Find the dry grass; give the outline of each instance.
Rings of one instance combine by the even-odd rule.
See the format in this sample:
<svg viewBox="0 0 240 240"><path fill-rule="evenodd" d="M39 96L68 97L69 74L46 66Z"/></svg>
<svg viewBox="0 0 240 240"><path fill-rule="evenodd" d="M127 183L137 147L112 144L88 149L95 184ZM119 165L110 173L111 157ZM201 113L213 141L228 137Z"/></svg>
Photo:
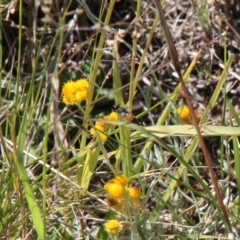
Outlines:
<svg viewBox="0 0 240 240"><path fill-rule="evenodd" d="M178 106L185 104L185 96L178 87L179 83L160 22L157 18L157 10L153 1L101 1L45 1L41 3L19 2L15 0L1 2L2 19L1 40L1 82L1 120L0 143L1 147L0 196L1 209L0 238L5 239L187 239L230 239L232 233L239 240L239 183L240 170L238 162L238 137L231 134L233 125L239 133L239 43L238 35L240 3L236 1L217 1L191 0L167 1L163 4L166 19L179 55L179 61L195 111L205 115L201 126L227 126L226 130L222 130L214 136L204 137L232 227L231 233L221 212L197 138L192 134L181 136L185 126L175 111ZM115 211L108 206L103 188L105 182L113 176L120 173L126 174L131 184L142 189L141 209L136 211L130 203L126 213ZM105 144L96 142L88 133L99 116L109 114L114 104L124 106L140 120L130 123L125 117L121 118ZM85 77L90 80L92 99L80 106L66 106L62 103L61 88L67 80ZM124 225L123 231L116 237L109 236L104 229L104 222L117 217ZM159 125L178 125L178 131L166 133L165 137L159 137ZM189 67L200 50L196 63ZM139 126L139 122L145 122L144 126ZM229 59L234 55L233 64Z"/></svg>

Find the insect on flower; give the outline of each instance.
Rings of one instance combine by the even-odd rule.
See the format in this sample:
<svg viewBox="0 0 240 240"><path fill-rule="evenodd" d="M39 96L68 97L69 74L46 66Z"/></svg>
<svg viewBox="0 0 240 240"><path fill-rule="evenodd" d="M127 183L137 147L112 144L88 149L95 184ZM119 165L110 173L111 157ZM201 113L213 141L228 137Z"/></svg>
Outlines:
<svg viewBox="0 0 240 240"><path fill-rule="evenodd" d="M144 122L141 121L137 119L136 118L133 113L129 112L126 108L122 107L118 106L120 105L115 105L112 107L112 111L118 112L121 116L125 118L129 121L136 124L141 126L145 126Z"/></svg>

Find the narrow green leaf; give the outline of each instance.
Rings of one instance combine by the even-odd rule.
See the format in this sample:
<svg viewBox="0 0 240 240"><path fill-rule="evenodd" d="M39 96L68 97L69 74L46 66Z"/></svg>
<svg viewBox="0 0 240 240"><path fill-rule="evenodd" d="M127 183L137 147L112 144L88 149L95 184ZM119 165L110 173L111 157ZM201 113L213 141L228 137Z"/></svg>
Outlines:
<svg viewBox="0 0 240 240"><path fill-rule="evenodd" d="M22 158L22 151L18 151L18 156L20 161L18 162L17 166L18 170L24 189L26 199L28 203L29 209L31 213L31 215L35 228L40 239L45 239L44 232L44 226L43 221L40 210L37 203L33 190L31 185L25 168L20 159Z"/></svg>
<svg viewBox="0 0 240 240"><path fill-rule="evenodd" d="M239 148L239 144L238 140L236 136L234 136L232 137L233 141L234 157L235 163L235 167L237 183L238 196L240 196L240 159ZM240 211L240 200L238 197L238 215Z"/></svg>
<svg viewBox="0 0 240 240"><path fill-rule="evenodd" d="M89 183L93 174L94 174L95 168L97 164L98 159L100 151L100 147L99 146L92 149L89 148L85 161L83 169L83 173L81 181L81 185L84 189L88 189L89 185Z"/></svg>

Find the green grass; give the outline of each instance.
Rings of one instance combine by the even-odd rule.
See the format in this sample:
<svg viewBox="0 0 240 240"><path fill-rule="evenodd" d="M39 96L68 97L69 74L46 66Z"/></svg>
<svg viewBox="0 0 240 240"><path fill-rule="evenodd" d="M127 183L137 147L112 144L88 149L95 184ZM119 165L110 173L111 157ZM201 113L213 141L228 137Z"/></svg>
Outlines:
<svg viewBox="0 0 240 240"><path fill-rule="evenodd" d="M230 227L217 198L213 185L209 176L209 170L199 147L199 136L194 125L183 125L176 112L182 87L179 83L170 94L151 85L141 88L139 84L144 77L153 81L157 79L149 54L149 49L159 28L159 14L155 15L151 22L151 30L140 37L133 37L131 42L125 42L119 30L114 28L113 20L116 15L115 0L101 2L98 17L84 1L75 2L82 4L86 18L83 22L91 33L91 41L86 41L87 48L78 46L83 53L82 66L68 72L68 66L64 59L67 49L67 31L63 30L72 9L71 1L58 12L59 24L50 35L47 28L52 24L43 25L42 30L36 35L34 21L26 21L26 13L34 8L20 0L16 13L18 18L17 38L15 43L0 27L0 39L9 40L15 51L8 69L4 67L5 47L2 40L0 46L0 67L5 70L0 73L1 117L0 140L1 145L0 178L1 187L0 194L0 239L147 239L203 239L227 239L232 229L238 231L240 204L239 200L240 186L239 146L240 124L239 116L226 93L227 76L234 60L233 55L226 56L228 44L224 43L225 58L223 70L208 101L199 126L202 138L221 137L219 149L220 153L219 159L211 159L218 164L212 168L220 170L216 177L230 223ZM159 105L163 106L157 120L150 126L140 126L122 117L114 123L116 128L107 131L108 139L106 143L90 135L89 131L99 117L110 112L109 105L114 102L130 110L134 109L134 102L140 91L145 104L151 107L136 117L143 117L148 114L153 119L153 112ZM125 199L127 204L125 212L115 210L109 207L106 200L107 196L103 188L105 182L118 174L124 174L129 178L129 186L137 186L143 191L139 209L135 209L130 199ZM87 101L72 107L66 106L62 101L62 86L69 80L87 76L90 84L90 97ZM213 125L209 114L217 104L217 99L224 98L224 109L228 108L237 128L231 124ZM204 49L199 49L188 66L182 69L184 82L188 85ZM116 236L112 236L106 232L104 225L108 220L117 218L123 225L123 230ZM203 29L211 35L209 20L203 17L209 14L205 1L200 1L198 12ZM134 30L137 32L144 10L142 5L146 2L136 1L135 7L136 17L133 21ZM125 48L132 53L129 61L123 64L121 52ZM32 41L27 42L23 24L28 24ZM99 70L109 58L108 72ZM129 81L123 78L123 70L129 73ZM151 104L156 96L163 96L155 103ZM6 11L0 18L0 24L7 15ZM222 119L228 114L223 110ZM37 21L37 15L33 15L33 20ZM167 37L164 41L171 43ZM90 28L93 24L97 29ZM49 48L43 53L45 47ZM143 44L141 37L145 39ZM204 73L205 69L199 71Z"/></svg>

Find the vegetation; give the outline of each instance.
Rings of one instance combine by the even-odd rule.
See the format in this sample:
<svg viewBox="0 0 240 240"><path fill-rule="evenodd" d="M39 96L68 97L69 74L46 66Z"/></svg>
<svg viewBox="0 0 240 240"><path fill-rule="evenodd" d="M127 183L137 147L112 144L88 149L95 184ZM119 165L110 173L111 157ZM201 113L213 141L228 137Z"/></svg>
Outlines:
<svg viewBox="0 0 240 240"><path fill-rule="evenodd" d="M0 87L1 126L0 131L1 161L0 182L2 187L0 193L0 239L144 239L148 240L167 239L240 239L239 213L240 171L239 138L240 134L238 44L240 38L237 32L240 3L236 1L223 2L202 0L192 1L155 1L110 0L106 1L89 0L55 1L14 1L1 1L0 34Z"/></svg>

